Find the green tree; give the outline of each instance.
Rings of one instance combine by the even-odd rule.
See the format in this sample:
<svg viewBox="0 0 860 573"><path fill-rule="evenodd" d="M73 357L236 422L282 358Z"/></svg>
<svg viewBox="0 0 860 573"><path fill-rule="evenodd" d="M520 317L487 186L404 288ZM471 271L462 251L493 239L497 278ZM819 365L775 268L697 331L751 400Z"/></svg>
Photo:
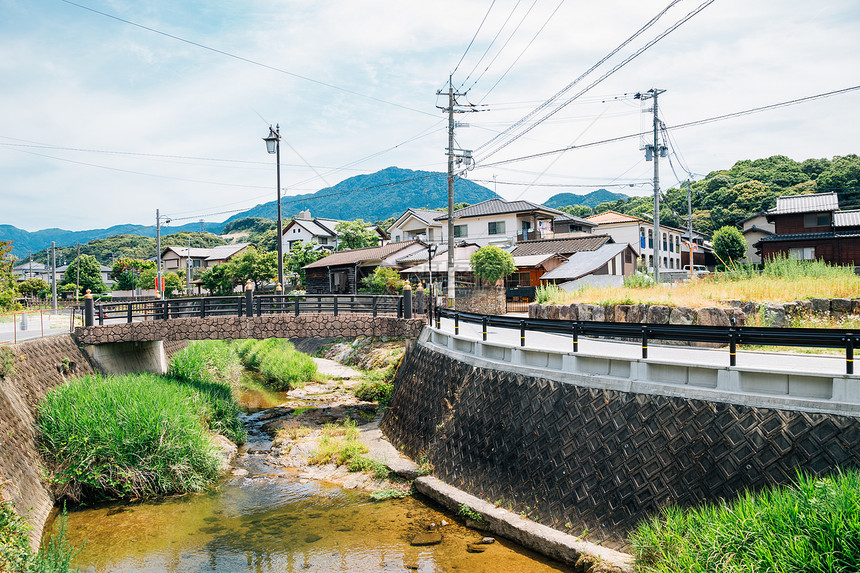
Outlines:
<svg viewBox="0 0 860 573"><path fill-rule="evenodd" d="M309 242L302 241L294 243L289 253L285 254L285 268L287 272L296 277L299 285L305 285L306 277L303 267L326 256L328 252L321 249L316 249L316 242Z"/></svg>
<svg viewBox="0 0 860 573"><path fill-rule="evenodd" d="M203 286L211 294L215 296L224 296L233 294L234 288L236 284L234 281L234 271L232 263L227 262L207 269L201 274L200 279Z"/></svg>
<svg viewBox="0 0 860 573"><path fill-rule="evenodd" d="M15 260L11 254L12 242L0 241L0 309L5 310L15 310L19 306L17 300L20 296L12 269Z"/></svg>
<svg viewBox="0 0 860 573"><path fill-rule="evenodd" d="M491 284L495 284L498 280L510 275L516 271L513 256L509 253L495 246L486 246L479 249L470 256L470 265L475 276L484 281Z"/></svg>
<svg viewBox="0 0 860 573"><path fill-rule="evenodd" d="M79 276L79 284L80 294L84 294L88 289L93 293L100 293L105 292L107 288L102 279L101 270L101 266L94 256L82 254L79 258L77 258L69 264L63 278L62 284L75 284ZM78 268L80 268L80 272L78 274Z"/></svg>
<svg viewBox="0 0 860 573"><path fill-rule="evenodd" d="M266 283L273 282L277 277L277 252L261 252L252 246L247 248L239 255L231 259L230 263L235 285L243 285L249 280L254 283L255 290L261 290Z"/></svg>
<svg viewBox="0 0 860 573"><path fill-rule="evenodd" d="M714 251L719 260L726 266L734 265L738 261L743 259L746 253L747 243L740 231L736 227L730 226L723 226L713 234L712 242Z"/></svg>
<svg viewBox="0 0 860 573"><path fill-rule="evenodd" d="M28 278L17 285L19 292L26 296L36 297L50 289L50 285L42 279L36 278Z"/></svg>
<svg viewBox="0 0 860 573"><path fill-rule="evenodd" d="M573 216L582 218L592 215L592 209L589 207L581 205L569 205L564 207L559 207L558 210Z"/></svg>
<svg viewBox="0 0 860 573"><path fill-rule="evenodd" d="M860 156L854 154L834 157L828 168L817 177L818 189L823 192L837 192L839 196L840 208L845 209L851 209L860 207Z"/></svg>
<svg viewBox="0 0 860 573"><path fill-rule="evenodd" d="M143 271L150 269L154 270L157 264L153 261L148 261L126 257L122 257L113 264L111 273L111 277L115 282L115 286L117 290L133 290L138 287L143 288L140 283L140 276Z"/></svg>
<svg viewBox="0 0 860 573"><path fill-rule="evenodd" d="M401 279L400 275L396 270L391 268L377 267L372 274L362 279L362 283L369 292L375 294L397 294L401 293L407 281Z"/></svg>
<svg viewBox="0 0 860 573"><path fill-rule="evenodd" d="M378 234L361 219L353 221L346 221L339 223L335 226L335 230L338 235L338 250L343 250L360 248L378 245Z"/></svg>

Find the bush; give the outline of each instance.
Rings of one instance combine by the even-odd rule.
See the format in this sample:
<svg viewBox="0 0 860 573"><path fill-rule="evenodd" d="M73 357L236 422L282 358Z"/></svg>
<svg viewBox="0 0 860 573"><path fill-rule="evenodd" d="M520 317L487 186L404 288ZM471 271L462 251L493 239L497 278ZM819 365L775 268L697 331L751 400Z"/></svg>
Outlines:
<svg viewBox="0 0 860 573"><path fill-rule="evenodd" d="M0 497L0 571L22 573L69 573L72 560L79 551L68 544L66 533L66 519L65 512L57 518L60 522L57 530L36 554L32 551L29 544L29 532L32 528L17 513L11 503Z"/></svg>
<svg viewBox="0 0 860 573"><path fill-rule="evenodd" d="M822 478L799 475L795 483L787 487L776 487L757 493L748 492L736 500L685 511L677 508L665 509L662 515L640 525L631 537L637 564L643 572L710 572L739 571L749 572L792 571L852 572L860 570L860 518L856 509L860 506L860 474L853 470Z"/></svg>
<svg viewBox="0 0 860 573"><path fill-rule="evenodd" d="M470 258L470 265L476 277L490 284L495 284L498 280L513 274L516 270L513 257L509 252L503 250L498 247L490 245L479 248Z"/></svg>
<svg viewBox="0 0 860 573"><path fill-rule="evenodd" d="M389 268L377 267L372 274L362 279L362 283L367 291L374 294L401 294L406 281L400 278L400 274L395 269Z"/></svg>
<svg viewBox="0 0 860 573"><path fill-rule="evenodd" d="M361 383L355 391L355 394L358 399L367 402L375 402L382 406L387 406L390 401L393 388L393 384L380 379L367 379Z"/></svg>
<svg viewBox="0 0 860 573"><path fill-rule="evenodd" d="M540 304L545 304L552 300L557 298L565 291L553 283L536 287L535 296L535 301Z"/></svg>
<svg viewBox="0 0 860 573"><path fill-rule="evenodd" d="M52 473L57 496L73 500L144 497L159 494L200 490L220 474L222 461L205 427L202 412L209 412L208 399L186 382L150 374L138 374L112 377L86 376L71 381L48 392L39 405L38 421L39 443L45 464Z"/></svg>
<svg viewBox="0 0 860 573"><path fill-rule="evenodd" d="M312 382L317 376L317 369L316 364L311 357L296 350L294 346L286 339L272 339L262 340L246 340L238 341L235 347L242 362L247 368L258 371L266 384L275 389L284 391L303 386L307 383Z"/></svg>

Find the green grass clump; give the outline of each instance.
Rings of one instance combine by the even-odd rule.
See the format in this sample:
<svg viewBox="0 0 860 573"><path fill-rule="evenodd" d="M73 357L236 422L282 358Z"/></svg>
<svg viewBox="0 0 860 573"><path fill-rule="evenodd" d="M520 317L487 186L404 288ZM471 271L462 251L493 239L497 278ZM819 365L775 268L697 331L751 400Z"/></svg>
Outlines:
<svg viewBox="0 0 860 573"><path fill-rule="evenodd" d="M59 525L56 531L37 553L32 551L29 544L29 532L32 528L18 514L11 503L0 497L0 571L22 573L68 573L71 568L71 562L79 550L69 545L66 533L66 518L65 513L58 517Z"/></svg>
<svg viewBox="0 0 860 573"><path fill-rule="evenodd" d="M547 284L536 287L535 294L535 302L542 304L546 304L554 300L561 298L564 292L561 288L554 284Z"/></svg>
<svg viewBox="0 0 860 573"><path fill-rule="evenodd" d="M218 476L221 470L221 460L204 424L205 413L210 410L206 399L188 383L151 374L137 374L113 377L86 376L71 381L48 392L39 405L38 428L43 459L51 472L58 495L76 501L84 499L129 498L199 490Z"/></svg>
<svg viewBox="0 0 860 573"><path fill-rule="evenodd" d="M853 470L822 478L800 475L794 484L786 487L776 487L756 493L747 493L736 500L685 511L677 508L667 508L661 515L641 524L631 537L639 570L647 572L750 572L860 572L860 474Z"/></svg>
<svg viewBox="0 0 860 573"><path fill-rule="evenodd" d="M318 375L316 364L311 357L298 351L288 340L271 338L264 340L242 340L235 343L235 348L243 364L248 368L259 372L264 383L277 390L288 390L300 387L313 381Z"/></svg>
<svg viewBox="0 0 860 573"><path fill-rule="evenodd" d="M399 499L407 497L411 495L411 491L404 491L392 488L382 489L371 492L370 497L375 501L381 501L391 499Z"/></svg>
<svg viewBox="0 0 860 573"><path fill-rule="evenodd" d="M204 421L213 431L223 435L237 444L243 443L246 437L246 432L238 416L240 411L238 400L241 364L235 351L231 345L221 341L194 341L173 356L167 374L195 391L203 400L205 407Z"/></svg>

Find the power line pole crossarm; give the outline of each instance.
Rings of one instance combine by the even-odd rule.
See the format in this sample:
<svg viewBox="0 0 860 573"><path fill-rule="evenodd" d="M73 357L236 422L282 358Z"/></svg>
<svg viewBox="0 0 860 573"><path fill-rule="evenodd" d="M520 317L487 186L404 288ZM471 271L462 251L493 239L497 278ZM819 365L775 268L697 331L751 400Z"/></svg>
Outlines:
<svg viewBox="0 0 860 573"><path fill-rule="evenodd" d="M653 192L654 196L653 237L654 276L655 282L660 283L660 247L661 243L660 224L660 201L659 166L659 156L665 156L666 147L659 144L658 139L659 128L658 107L658 96L667 90L653 88L644 93L638 93L634 97L641 100L654 99L652 108L653 116L652 128L653 144L645 146L646 160L653 160Z"/></svg>

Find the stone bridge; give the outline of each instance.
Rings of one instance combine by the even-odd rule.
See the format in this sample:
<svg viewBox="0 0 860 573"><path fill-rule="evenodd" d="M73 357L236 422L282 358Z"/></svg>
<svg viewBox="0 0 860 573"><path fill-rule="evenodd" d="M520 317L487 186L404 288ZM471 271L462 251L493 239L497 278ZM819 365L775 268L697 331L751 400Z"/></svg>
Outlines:
<svg viewBox="0 0 860 573"><path fill-rule="evenodd" d="M163 345L165 341L287 338L285 339L312 338L401 337L416 338L426 322L421 318L399 318L392 315L303 313L297 316L290 314L271 314L260 316L238 316L188 317L83 327L75 329L75 336L93 362L105 373L116 374L144 371L160 373L166 372L167 360Z"/></svg>

